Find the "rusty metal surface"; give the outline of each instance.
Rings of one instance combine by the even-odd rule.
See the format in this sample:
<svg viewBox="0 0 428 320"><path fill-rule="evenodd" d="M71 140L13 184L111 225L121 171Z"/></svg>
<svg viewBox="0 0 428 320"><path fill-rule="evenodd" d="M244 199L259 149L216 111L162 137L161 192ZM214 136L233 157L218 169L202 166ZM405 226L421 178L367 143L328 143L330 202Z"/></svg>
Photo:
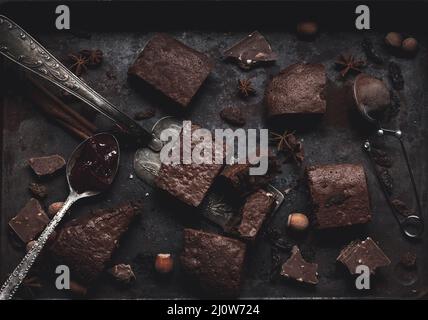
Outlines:
<svg viewBox="0 0 428 320"><path fill-rule="evenodd" d="M328 72L327 113L317 125L299 135L304 141L306 165L329 163L362 163L367 173L374 220L366 226L344 232L317 232L312 230L304 237L295 238L287 234L285 226L288 214L293 211L310 212L310 200L304 183L287 195L284 203L273 220L273 225L292 243L298 243L308 258L319 264L320 283L312 288L270 277L272 247L263 236L249 248L241 297L415 297L428 288L427 237L415 244L404 239L384 199L369 163L361 148L364 135L355 119L350 98L346 95L346 82L341 80L333 64L337 56L346 50L364 58L360 44L363 35L342 32L323 33L313 42L299 41L293 33L261 30L280 57L275 64L244 72L235 65L221 61L221 52L247 34L243 32L176 31L172 29L169 34L198 50L205 52L216 60L216 67L182 116L210 129L229 127L219 118L219 111L226 106L241 106L247 119L247 128L267 127L263 102L263 91L270 77L292 63L303 61L324 63ZM106 275L89 291L88 298L194 298L203 296L182 273L178 264L170 280L157 278L153 265L154 256L160 252L170 252L177 256L181 251L183 227L192 227L221 232L193 210L179 205L174 201L165 198L136 178L131 178L134 149L124 149L122 155L120 171L112 189L100 197L79 203L68 216L75 217L93 208L108 207L126 200L145 199L145 212L131 228L115 254L113 262L131 264L136 271L137 281L128 288L119 287ZM78 141L43 116L22 93L25 83L15 68L7 64L0 74L2 85L2 165L0 243L1 263L0 281L4 280L25 253L11 236L7 223L29 199L28 184L35 180L26 163L28 157L56 153L68 157ZM37 39L58 57L63 58L69 53L88 48L100 48L104 53L104 62L99 69L89 71L83 78L96 90L131 116L139 111L155 108L157 112L154 118L142 122L147 129L158 119L175 112L153 93L130 82L127 78L127 69L153 32L135 33L93 33L88 40L68 34L36 34ZM427 59L427 42L421 37L421 49L415 59L390 58L400 63L406 83L401 96L407 101L392 126L397 125L402 129L424 208L428 205L428 140L428 98ZM355 290L354 281L335 261L341 248L352 240L369 236L377 241L393 263L376 274L370 291ZM405 286L398 276L396 267L401 255L409 250L418 254L417 282ZM45 204L65 199L67 193L65 179L61 175L45 182L50 191ZM282 171L273 184L281 190L298 183L300 176L299 169L285 163ZM71 297L55 289L53 280L45 275L42 289L32 290L35 298ZM237 79L251 77L258 94L244 101L237 94ZM407 197L410 181L400 178L395 181L396 192ZM370 65L365 72L387 79L386 66L374 67ZM404 170L402 161L397 158L392 171L398 174ZM382 34L372 33L371 37L377 42L382 38ZM279 255L284 261L289 255L284 252ZM393 154L399 149L397 145L391 149ZM392 57L382 50L386 58ZM45 270L49 262L43 262Z"/></svg>

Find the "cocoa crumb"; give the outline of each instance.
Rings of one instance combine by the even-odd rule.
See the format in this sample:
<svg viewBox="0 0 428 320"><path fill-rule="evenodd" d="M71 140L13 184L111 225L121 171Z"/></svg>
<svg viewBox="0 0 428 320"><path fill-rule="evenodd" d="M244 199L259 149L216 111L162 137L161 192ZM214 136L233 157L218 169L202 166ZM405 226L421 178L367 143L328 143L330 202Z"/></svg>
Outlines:
<svg viewBox="0 0 428 320"><path fill-rule="evenodd" d="M406 217L414 214L408 207L404 202L398 199L395 199L391 201L391 202L394 207L402 216Z"/></svg>
<svg viewBox="0 0 428 320"><path fill-rule="evenodd" d="M47 187L43 185L36 183L32 182L34 183L30 183L28 189L29 187L30 192L36 197L40 199L42 199L46 198L48 193L47 191Z"/></svg>
<svg viewBox="0 0 428 320"><path fill-rule="evenodd" d="M138 121L149 119L155 116L156 115L156 111L153 109L148 110L139 112L134 115L134 119Z"/></svg>

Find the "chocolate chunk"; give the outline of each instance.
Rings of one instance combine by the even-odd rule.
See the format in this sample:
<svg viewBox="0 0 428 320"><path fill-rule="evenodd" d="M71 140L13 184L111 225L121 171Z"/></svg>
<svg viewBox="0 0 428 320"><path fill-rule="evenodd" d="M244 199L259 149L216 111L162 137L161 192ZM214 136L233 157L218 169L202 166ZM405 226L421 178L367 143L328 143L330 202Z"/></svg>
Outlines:
<svg viewBox="0 0 428 320"><path fill-rule="evenodd" d="M142 207L141 203L134 203L126 203L116 208L104 209L95 210L92 215L88 215L79 219L74 220L66 226L59 230L58 234L50 249L54 260L69 267L78 280L88 283L96 279L108 263L122 236L126 231L133 218L140 212Z"/></svg>
<svg viewBox="0 0 428 320"><path fill-rule="evenodd" d="M131 266L126 264L120 264L113 266L109 271L109 273L118 281L124 283L129 283L136 278Z"/></svg>
<svg viewBox="0 0 428 320"><path fill-rule="evenodd" d="M324 114L326 111L326 102L323 94L327 79L326 76L325 67L321 64L294 64L281 71L278 75L273 78L267 87L265 93L265 102L267 106L269 116L312 114Z"/></svg>
<svg viewBox="0 0 428 320"><path fill-rule="evenodd" d="M257 31L255 31L249 35L245 38L241 40L223 53L224 59L232 59L238 62L239 66L244 69L248 69L257 64L261 62L271 62L276 60L277 56L272 50L270 45L262 35Z"/></svg>
<svg viewBox="0 0 428 320"><path fill-rule="evenodd" d="M204 54L186 46L186 45L165 34L156 34L146 45L132 66L128 69L128 74L136 76L142 79L174 101L183 106L187 106L202 84L208 76L214 65L213 61Z"/></svg>
<svg viewBox="0 0 428 320"><path fill-rule="evenodd" d="M28 187L33 196L38 197L36 198L42 199L46 198L48 193L47 191L47 187L41 184L35 183L30 183Z"/></svg>
<svg viewBox="0 0 428 320"><path fill-rule="evenodd" d="M184 249L180 258L182 266L187 273L193 276L198 280L202 287L219 295L234 296L239 293L246 249L246 245L240 241L230 238L206 232L190 229L184 229Z"/></svg>
<svg viewBox="0 0 428 320"><path fill-rule="evenodd" d="M30 158L28 162L30 166L37 176L44 176L53 174L64 167L66 163L63 157L56 155L52 155L50 156Z"/></svg>
<svg viewBox="0 0 428 320"><path fill-rule="evenodd" d="M346 226L365 223L371 219L371 216L366 178L363 165L353 164L338 164L336 165L329 165L311 166L307 170L308 181L316 218L316 224L319 229Z"/></svg>
<svg viewBox="0 0 428 320"><path fill-rule="evenodd" d="M155 181L156 185L178 199L191 206L195 207L199 206L212 184L215 178L220 172L224 164L210 164L204 163L198 164L193 162L190 164L184 164L181 158L180 164L168 164L162 163L159 173ZM183 131L182 131L173 148L181 148L182 144ZM193 151L197 143L192 139L191 151ZM200 127L192 125L192 132ZM213 159L215 159L215 152L213 149Z"/></svg>
<svg viewBox="0 0 428 320"><path fill-rule="evenodd" d="M230 124L240 127L245 125L246 121L242 114L241 109L238 107L226 107L220 112L220 116L222 119Z"/></svg>
<svg viewBox="0 0 428 320"><path fill-rule="evenodd" d="M259 190L247 197L246 201L241 210L242 218L238 231L241 237L251 240L255 239L265 220L271 211L274 205L275 200L272 194L267 192L263 190Z"/></svg>
<svg viewBox="0 0 428 320"><path fill-rule="evenodd" d="M318 264L314 263L309 263L304 260L297 246L293 246L292 251L292 255L282 266L281 272L281 276L288 278L293 279L299 282L310 284L317 284L318 280L317 275Z"/></svg>
<svg viewBox="0 0 428 320"><path fill-rule="evenodd" d="M351 274L357 274L356 270L359 265L363 265L367 266L373 275L378 267L388 266L391 262L389 259L373 240L369 236L366 240L362 241L355 241L351 243L343 249L337 259L339 261L346 266Z"/></svg>
<svg viewBox="0 0 428 320"><path fill-rule="evenodd" d="M42 208L38 200L31 198L27 203L23 209L13 218L9 221L9 225L23 242L27 243L36 238L45 228L50 221L48 217Z"/></svg>

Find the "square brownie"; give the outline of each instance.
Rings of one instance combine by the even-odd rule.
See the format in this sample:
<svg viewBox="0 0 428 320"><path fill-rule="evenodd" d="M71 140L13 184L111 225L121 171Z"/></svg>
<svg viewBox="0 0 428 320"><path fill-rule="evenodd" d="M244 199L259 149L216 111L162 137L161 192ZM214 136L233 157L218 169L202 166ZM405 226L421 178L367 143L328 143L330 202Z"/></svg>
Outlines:
<svg viewBox="0 0 428 320"><path fill-rule="evenodd" d="M184 229L184 249L180 258L182 266L187 273L193 276L198 280L202 287L218 295L231 296L236 296L239 292L246 249L246 245L241 241L215 234L192 229Z"/></svg>
<svg viewBox="0 0 428 320"><path fill-rule="evenodd" d="M162 163L158 175L155 180L156 186L172 195L172 196L189 205L195 207L199 206L214 181L215 177L219 174L223 167L223 164L209 164L203 163L199 164L193 163L189 164L185 164L181 162L178 164L168 164ZM181 141L182 141L183 132L180 132L180 138L175 143L175 147L183 146ZM197 144L192 139L191 152ZM192 132L200 127L196 125L192 125ZM213 159L214 157L214 151L213 149Z"/></svg>
<svg viewBox="0 0 428 320"><path fill-rule="evenodd" d="M241 237L249 240L253 240L255 239L265 220L271 211L274 205L275 200L272 194L263 190L258 190L247 197L247 198L241 210L242 218L238 231Z"/></svg>
<svg viewBox="0 0 428 320"><path fill-rule="evenodd" d="M326 111L326 102L324 96L324 90L327 81L325 69L324 65L320 64L300 64L294 64L281 71L278 75L273 78L266 88L265 95L265 101L268 111L269 116L316 114L324 114Z"/></svg>
<svg viewBox="0 0 428 320"><path fill-rule="evenodd" d="M366 178L363 166L359 164L335 164L333 165L320 165L307 168L307 172L308 182L316 219L316 224L319 229L347 226L365 223L371 220L371 216Z"/></svg>
<svg viewBox="0 0 428 320"><path fill-rule="evenodd" d="M215 65L212 60L204 54L193 49L176 40L168 35L162 33L158 33L148 42L131 67L129 68L128 73L142 79L177 103L183 106L187 106Z"/></svg>

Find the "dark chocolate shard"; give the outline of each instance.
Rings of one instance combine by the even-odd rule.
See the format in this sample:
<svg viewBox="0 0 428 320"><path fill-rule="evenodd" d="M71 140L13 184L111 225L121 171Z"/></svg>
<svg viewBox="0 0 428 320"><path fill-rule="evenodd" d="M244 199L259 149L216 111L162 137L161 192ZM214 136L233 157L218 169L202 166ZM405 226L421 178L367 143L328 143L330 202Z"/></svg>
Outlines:
<svg viewBox="0 0 428 320"><path fill-rule="evenodd" d="M236 296L239 292L246 249L246 245L241 241L211 233L190 229L184 229L184 249L180 258L182 266L186 272L196 278L203 288L219 296Z"/></svg>
<svg viewBox="0 0 428 320"><path fill-rule="evenodd" d="M28 161L29 165L37 176L42 176L51 175L65 167L66 162L62 156L56 155L50 155L52 156L38 157L30 158Z"/></svg>
<svg viewBox="0 0 428 320"><path fill-rule="evenodd" d="M336 164L334 165L321 165L308 167L307 172L308 182L316 219L316 225L318 229L334 228L366 223L371 220L371 214L366 177L363 166L359 164Z"/></svg>
<svg viewBox="0 0 428 320"><path fill-rule="evenodd" d="M248 196L241 210L242 218L238 231L241 237L250 240L254 240L259 232L264 222L274 206L275 200L272 194L263 190L259 190Z"/></svg>
<svg viewBox="0 0 428 320"><path fill-rule="evenodd" d="M304 260L297 246L293 246L292 251L292 255L282 266L281 272L281 276L298 281L299 282L310 284L318 284L318 274L317 272L318 268L318 264L314 263L309 263Z"/></svg>
<svg viewBox="0 0 428 320"><path fill-rule="evenodd" d="M52 256L56 262L67 265L77 279L85 283L89 283L96 279L105 268L107 263L111 260L112 254L117 247L122 236L127 230L134 217L141 211L142 207L141 203L129 202L115 208L103 209L99 209L93 212L93 214L71 221L71 223L59 230L58 234L50 249Z"/></svg>
<svg viewBox="0 0 428 320"><path fill-rule="evenodd" d="M118 264L109 269L109 273L119 282L126 283L126 284L131 282L132 281L136 278L131 266L127 264Z"/></svg>
<svg viewBox="0 0 428 320"><path fill-rule="evenodd" d="M45 228L50 221L44 210L42 208L38 200L31 198L27 203L23 209L13 218L9 221L9 225L23 242L27 243L36 238Z"/></svg>
<svg viewBox="0 0 428 320"><path fill-rule="evenodd" d="M337 259L339 261L346 266L351 274L357 274L357 267L361 265L367 266L372 274L374 274L377 268L387 266L392 262L389 259L374 241L369 237L365 240L361 241L355 241L351 243L343 249Z"/></svg>
<svg viewBox="0 0 428 320"><path fill-rule="evenodd" d="M248 69L257 64L261 62L271 62L277 60L277 54L273 52L271 46L263 36L257 31L255 31L249 35L241 40L223 53L223 56L227 59L233 59L238 62L239 66L244 69Z"/></svg>
<svg viewBox="0 0 428 320"><path fill-rule="evenodd" d="M239 107L226 107L220 112L220 116L223 120L232 125L236 126L241 127L245 125L246 121Z"/></svg>
<svg viewBox="0 0 428 320"><path fill-rule="evenodd" d="M185 107L189 104L191 100L214 67L213 61L204 54L193 49L187 46L166 34L158 33L148 42L134 63L128 70L128 74L133 75L142 79L177 103Z"/></svg>

